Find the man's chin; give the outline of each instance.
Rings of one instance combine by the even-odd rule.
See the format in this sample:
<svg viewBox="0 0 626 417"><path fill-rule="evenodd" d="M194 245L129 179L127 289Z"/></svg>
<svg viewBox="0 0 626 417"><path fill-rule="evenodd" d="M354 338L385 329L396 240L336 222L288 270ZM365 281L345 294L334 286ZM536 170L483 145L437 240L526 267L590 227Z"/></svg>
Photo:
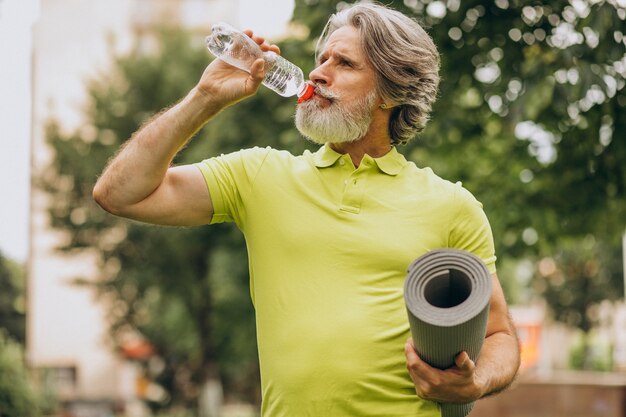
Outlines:
<svg viewBox="0 0 626 417"><path fill-rule="evenodd" d="M319 145L330 144L337 144L353 142L359 140L359 138L348 138L332 137L328 137L310 132L305 131L297 126L298 130L303 137L307 140L311 142Z"/></svg>
<svg viewBox="0 0 626 417"><path fill-rule="evenodd" d="M323 145L326 143L333 143L329 141L326 138L312 132L307 131L306 129L302 129L301 127L296 124L296 128L305 139L311 142L319 145Z"/></svg>
<svg viewBox="0 0 626 417"><path fill-rule="evenodd" d="M300 131L301 135L307 140L310 142L315 143L313 144L323 145L327 142L322 139L315 137L311 135L305 134L304 132Z"/></svg>
<svg viewBox="0 0 626 417"><path fill-rule="evenodd" d="M315 125L315 122L311 123L301 119L296 115L295 125L298 131L308 140L313 143L321 145L327 144L337 144L354 142L360 139L363 135L363 129L357 130L358 129L340 128L329 128L329 126Z"/></svg>
<svg viewBox="0 0 626 417"><path fill-rule="evenodd" d="M342 110L331 100L315 97L315 98L300 104L296 109L295 122L296 128L307 140L320 145L327 144L339 144L357 141L365 135L371 123L371 116L368 112L371 105L367 104L363 106L367 109L353 114L348 111Z"/></svg>

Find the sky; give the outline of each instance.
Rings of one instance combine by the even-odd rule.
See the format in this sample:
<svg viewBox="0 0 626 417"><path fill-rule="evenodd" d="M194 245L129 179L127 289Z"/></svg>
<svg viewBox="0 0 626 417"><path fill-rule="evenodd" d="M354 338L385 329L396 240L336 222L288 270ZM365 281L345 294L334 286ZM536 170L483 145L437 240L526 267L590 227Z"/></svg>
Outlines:
<svg viewBox="0 0 626 417"><path fill-rule="evenodd" d="M0 252L5 256L24 263L28 256L30 167L31 115L31 75L32 29L39 14L39 0L0 0ZM292 13L294 0L273 0L268 8L268 2L252 0L240 0L239 15L239 22L242 28L252 28L258 33L270 38L284 33L284 28Z"/></svg>

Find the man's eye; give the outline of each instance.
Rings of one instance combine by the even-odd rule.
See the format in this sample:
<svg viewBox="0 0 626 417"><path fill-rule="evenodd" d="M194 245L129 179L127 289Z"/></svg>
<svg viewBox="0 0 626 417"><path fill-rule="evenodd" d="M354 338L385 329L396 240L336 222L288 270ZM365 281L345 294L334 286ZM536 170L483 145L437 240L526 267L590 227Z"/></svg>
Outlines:
<svg viewBox="0 0 626 417"><path fill-rule="evenodd" d="M352 62L344 59L340 60L340 65L343 66L351 67L353 66Z"/></svg>

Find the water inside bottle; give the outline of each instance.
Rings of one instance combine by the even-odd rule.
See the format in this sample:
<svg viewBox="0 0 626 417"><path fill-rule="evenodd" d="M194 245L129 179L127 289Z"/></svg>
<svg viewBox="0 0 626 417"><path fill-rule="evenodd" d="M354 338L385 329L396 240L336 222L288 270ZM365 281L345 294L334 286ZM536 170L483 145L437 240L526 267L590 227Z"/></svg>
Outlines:
<svg viewBox="0 0 626 417"><path fill-rule="evenodd" d="M255 60L262 57L262 53L256 44L247 35L237 32L231 27L224 23L213 26L212 34L206 38L207 48L217 57L234 66L247 71Z"/></svg>
<svg viewBox="0 0 626 417"><path fill-rule="evenodd" d="M304 82L302 71L294 64L286 60L279 57L267 71L263 84L270 88L279 94L287 97L295 95L302 89Z"/></svg>

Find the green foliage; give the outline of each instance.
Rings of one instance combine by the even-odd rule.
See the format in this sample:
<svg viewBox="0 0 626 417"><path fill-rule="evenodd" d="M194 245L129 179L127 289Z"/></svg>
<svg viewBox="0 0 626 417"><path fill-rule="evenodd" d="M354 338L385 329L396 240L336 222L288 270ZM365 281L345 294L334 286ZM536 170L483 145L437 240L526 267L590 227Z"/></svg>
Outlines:
<svg viewBox="0 0 626 417"><path fill-rule="evenodd" d="M568 364L571 369L592 371L607 372L613 370L613 350L611 345L594 339L591 334L583 334L579 335L570 349L569 353Z"/></svg>
<svg viewBox="0 0 626 417"><path fill-rule="evenodd" d="M539 262L537 270L537 278L534 283L534 287L537 293L541 294L552 308L556 319L561 322L580 329L586 333L590 331L598 320L595 306L604 300L617 300L622 296L621 285L615 285L622 280L620 272L621 257L619 251L595 240L590 234L586 239L573 241L562 240L559 248L555 250L553 257L546 257Z"/></svg>
<svg viewBox="0 0 626 417"><path fill-rule="evenodd" d="M461 182L483 202L493 228L501 261L553 257L565 272L577 258L565 254L591 235L597 247L589 257L616 253L626 222L626 141L618 138L626 122L624 83L623 9L606 0L576 9L565 0L542 3L520 0L447 2L445 17L433 17L427 13L429 1L391 1L386 3L424 22L442 53L441 93L425 133L400 150L420 166L431 166L441 177ZM182 98L196 82L210 58L200 37L174 31L160 33L157 51L146 53L144 48L114 59L113 64L87 85L90 99L84 127L67 135L52 121L46 135L57 157L41 184L53 196L50 211L53 226L70 234L64 251L91 248L101 255L101 275L97 281L103 299L109 303L113 338L119 342L130 329L141 334L153 344L166 367L152 376L169 391L171 404L188 404L195 398L199 384L217 368L229 395L258 399L258 367L256 360L253 312L248 293L244 243L240 234L228 225L185 229L151 227L112 217L95 206L90 194L96 178L115 151L148 117ZM293 128L294 101L284 99L262 87L257 95L219 114L176 159L177 165L252 146L272 146L298 153L310 147ZM619 268L612 259L583 279L594 286L592 296L566 306L554 300L577 274L566 273L564 287L553 287L540 275L534 285L545 295L557 318L574 317L564 310L578 311L581 327L590 305L620 291ZM290 39L281 43L282 54L309 73L315 42L329 14L346 3L333 0L297 0L293 21L310 29L309 39ZM514 292L514 277L502 276L506 288ZM589 291L589 287L571 286L573 292Z"/></svg>
<svg viewBox="0 0 626 417"><path fill-rule="evenodd" d="M22 352L22 346L8 337L6 331L0 330L0 417L35 417L39 415L39 411L37 403L37 397L34 391L29 384L28 380Z"/></svg>
<svg viewBox="0 0 626 417"><path fill-rule="evenodd" d="M171 404L192 404L200 385L223 357L230 355L230 342L216 339L213 327L221 319L214 314L211 265L216 248L230 248L245 257L242 239L230 229L222 227L183 229L152 227L116 218L102 211L92 200L91 193L95 180L117 148L150 116L175 102L190 90L208 62L208 54L200 44L194 44L187 33L169 30L159 33L159 49L151 53L135 51L129 55L115 58L111 67L88 84L90 102L86 112L86 126L66 136L52 121L48 127L47 138L56 155L53 165L42 179L42 187L55 197L50 212L53 226L70 234L69 244L59 249L67 251L88 248L96 250L101 256L101 276L95 280L103 301L109 306L112 338L120 346L129 333L139 333L151 343L164 362L164 369L153 372L146 366L146 373L167 389ZM246 314L236 332L253 331L250 301L238 305ZM207 138L190 147L189 152L198 158L212 155L205 152L213 138ZM81 283L93 285L92 277L84 277ZM245 275L237 271L241 276L229 277L243 283ZM247 337L254 342L255 337L253 332ZM241 359L242 368L250 361Z"/></svg>
<svg viewBox="0 0 626 417"><path fill-rule="evenodd" d="M0 252L0 329L5 329L8 334L15 340L23 344L25 340L25 280L23 268L19 265L6 258Z"/></svg>
<svg viewBox="0 0 626 417"><path fill-rule="evenodd" d="M161 404L153 404L156 408L173 405L193 406L200 386L207 377L219 376L225 386L226 396L260 402L260 395L254 315L249 293L245 245L240 232L228 225L193 228L168 228L148 226L117 218L103 212L92 200L91 191L98 175L119 146L153 114L177 101L191 89L211 59L200 39L180 31L165 31L159 34L159 49L150 53L135 51L128 55L115 58L111 67L88 84L90 101L86 111L86 125L67 135L53 121L48 125L47 138L56 155L53 164L41 181L41 186L54 197L50 211L53 227L69 232L70 240L59 250L72 251L91 248L101 256L101 274L95 281L102 299L108 305L112 339L120 346L129 333L137 332L151 343L165 365L163 369L146 366L146 373L169 392L168 400ZM208 157L252 146L272 146L300 152L307 146L293 128L294 100L285 100L263 87L257 95L218 115L188 146L175 160L176 164L196 162ZM83 277L79 282L94 286L92 277ZM291 52L290 41L284 49Z"/></svg>
<svg viewBox="0 0 626 417"><path fill-rule="evenodd" d="M31 387L26 369L23 352L25 340L25 294L25 279L24 268L19 264L5 257L0 254L0 417L34 417L45 411L54 410L57 400L49 393L38 392Z"/></svg>

